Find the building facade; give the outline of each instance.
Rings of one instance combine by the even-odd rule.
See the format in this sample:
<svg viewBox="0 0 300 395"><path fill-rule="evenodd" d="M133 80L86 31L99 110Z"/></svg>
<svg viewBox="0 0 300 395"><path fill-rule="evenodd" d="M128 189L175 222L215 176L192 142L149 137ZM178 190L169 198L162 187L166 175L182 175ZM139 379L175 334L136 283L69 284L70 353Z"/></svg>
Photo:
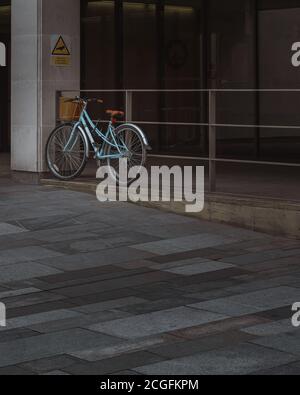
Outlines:
<svg viewBox="0 0 300 395"><path fill-rule="evenodd" d="M7 67L0 69L0 151L11 151L13 171L37 174L45 172L44 155L45 143L56 122L55 90L119 90L123 89L154 90L169 90L192 89L196 92L141 92L134 95L133 116L136 121L163 122L206 123L208 116L207 93L198 90L211 88L231 91L219 92L217 98L217 123L245 125L274 125L274 128L235 127L219 127L217 134L218 157L300 162L300 131L275 127L279 125L300 125L300 92L251 92L244 89L300 89L300 68L297 62L297 45L300 41L300 0L113 0L0 0L0 41L6 44L9 61ZM206 127L162 126L145 125L155 153L200 156L208 154L208 132ZM61 36L65 41L71 58L65 65L57 65L53 59L54 42ZM104 99L107 107L115 106L124 107L122 94L98 92L99 97ZM96 118L103 116L103 109L92 108Z"/></svg>

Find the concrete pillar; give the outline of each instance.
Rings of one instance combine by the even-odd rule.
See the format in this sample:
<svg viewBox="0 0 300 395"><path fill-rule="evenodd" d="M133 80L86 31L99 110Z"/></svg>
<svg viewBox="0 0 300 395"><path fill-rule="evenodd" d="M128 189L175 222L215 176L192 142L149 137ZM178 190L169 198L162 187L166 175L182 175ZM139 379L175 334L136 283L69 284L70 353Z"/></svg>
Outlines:
<svg viewBox="0 0 300 395"><path fill-rule="evenodd" d="M34 177L45 171L45 145L48 137L55 124L55 90L71 89L75 90L80 88L80 0L12 0L12 98L12 118L11 122L12 134L12 170L18 172L18 176L28 174ZM69 38L71 45L71 64L63 67L51 65L51 55L54 35L61 35Z"/></svg>

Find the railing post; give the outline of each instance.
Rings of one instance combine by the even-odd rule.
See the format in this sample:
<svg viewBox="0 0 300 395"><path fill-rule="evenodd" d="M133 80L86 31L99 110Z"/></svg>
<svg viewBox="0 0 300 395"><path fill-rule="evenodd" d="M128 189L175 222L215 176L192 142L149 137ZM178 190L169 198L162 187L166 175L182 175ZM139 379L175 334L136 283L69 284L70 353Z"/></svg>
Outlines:
<svg viewBox="0 0 300 395"><path fill-rule="evenodd" d="M131 122L133 120L132 105L132 98L133 92L131 91L126 91L125 95L126 95L125 99L126 115L126 122Z"/></svg>
<svg viewBox="0 0 300 395"><path fill-rule="evenodd" d="M56 90L56 94L55 101L56 99L55 106L55 121L56 127L59 123L60 107L60 100L61 94L62 92L58 90L57 92Z"/></svg>
<svg viewBox="0 0 300 395"><path fill-rule="evenodd" d="M214 126L216 123L216 90L210 90L209 93L209 192L216 192L216 160L215 162L216 156L216 127Z"/></svg>

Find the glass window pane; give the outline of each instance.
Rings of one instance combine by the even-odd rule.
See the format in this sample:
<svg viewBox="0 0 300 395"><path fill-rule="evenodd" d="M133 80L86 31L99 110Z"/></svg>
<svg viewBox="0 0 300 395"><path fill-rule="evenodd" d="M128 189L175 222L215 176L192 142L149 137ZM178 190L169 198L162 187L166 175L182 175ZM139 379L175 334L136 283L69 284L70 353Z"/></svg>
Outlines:
<svg viewBox="0 0 300 395"><path fill-rule="evenodd" d="M300 88L300 71L299 67L294 67L292 63L292 45L296 42L300 42L300 29L299 25L300 11L300 1L298 1L299 8L271 9L259 11L259 80L261 89L293 89ZM260 122L266 125L289 126L300 125L300 114L299 109L300 93L273 93L260 93ZM283 128L278 129L262 129L260 133L262 148L262 155L267 159L282 161L299 161L300 137L300 130L290 130Z"/></svg>
<svg viewBox="0 0 300 395"><path fill-rule="evenodd" d="M124 32L123 36L124 48L124 87L131 89L158 89L157 62L157 32L156 9L155 1L132 1L123 3L123 20ZM145 121L157 121L158 117L158 95L147 93L135 93L133 98L134 120ZM158 130L157 126L153 126L143 125L143 128L149 137L152 147L157 146L158 136Z"/></svg>
<svg viewBox="0 0 300 395"><path fill-rule="evenodd" d="M208 78L210 87L218 89L256 89L256 56L255 52L256 38L256 15L255 2L251 0L229 0L225 1L211 0L208 4L208 15L209 25L208 38L209 46L208 50L209 62ZM247 92L225 92L217 94L217 122L223 124L253 125L257 123L256 113L257 105L257 94ZM255 128L219 128L217 130L218 143L217 148L219 157L255 158L257 145Z"/></svg>
<svg viewBox="0 0 300 395"><path fill-rule="evenodd" d="M113 89L115 85L115 6L114 1L100 0L98 1L89 1L86 7L85 14L82 19L82 30L83 40L82 52L83 65L82 88L89 89Z"/></svg>
<svg viewBox="0 0 300 395"><path fill-rule="evenodd" d="M123 2L124 22L124 84L125 88L136 89L155 89L157 86L157 74L156 70L157 62L156 39L156 9L155 4L140 2Z"/></svg>
<svg viewBox="0 0 300 395"><path fill-rule="evenodd" d="M162 58L164 65L163 87L166 89L196 89L205 87L205 66L206 58L205 53L204 20L204 14L201 1L169 1L165 1L164 14L164 44ZM165 121L191 123L204 122L206 115L206 107L203 93L169 93L164 96L163 117ZM184 154L200 155L205 149L205 129L200 127L191 127L185 126L177 127L171 126L163 129L161 140L161 149L165 151Z"/></svg>

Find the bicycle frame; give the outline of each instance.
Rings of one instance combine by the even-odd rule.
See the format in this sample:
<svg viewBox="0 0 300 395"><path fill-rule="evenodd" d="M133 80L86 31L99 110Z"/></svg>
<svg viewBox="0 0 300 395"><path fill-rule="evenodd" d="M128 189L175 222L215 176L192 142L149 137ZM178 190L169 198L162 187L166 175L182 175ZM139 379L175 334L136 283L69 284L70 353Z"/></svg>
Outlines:
<svg viewBox="0 0 300 395"><path fill-rule="evenodd" d="M72 149L76 143L76 137L74 140L75 135L73 135L78 127L82 129L94 150L96 157L100 160L111 158L112 159L119 159L124 157L124 150L128 151L126 144L122 142L125 146L121 146L117 143L115 135L115 129L111 120L109 123L105 135L102 130L99 130L90 117L86 109L87 105L85 103L83 110L81 114L78 122L74 124L73 131L67 144L66 143L65 151ZM105 146L107 145L111 146L117 149L118 153L117 154L107 155L105 153ZM98 145L97 145L93 136L93 133L96 133L103 143L99 149Z"/></svg>

